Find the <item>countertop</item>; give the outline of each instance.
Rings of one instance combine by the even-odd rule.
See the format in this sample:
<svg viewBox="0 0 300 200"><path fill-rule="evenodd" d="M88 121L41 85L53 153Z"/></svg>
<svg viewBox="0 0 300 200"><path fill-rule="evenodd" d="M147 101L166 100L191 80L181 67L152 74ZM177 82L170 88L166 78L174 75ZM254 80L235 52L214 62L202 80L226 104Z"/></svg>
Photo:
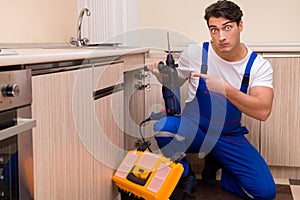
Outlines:
<svg viewBox="0 0 300 200"><path fill-rule="evenodd" d="M29 64L50 62L85 59L105 57L114 56L121 56L125 55L141 53L145 53L149 51L149 48L127 47L84 47L82 48L78 47L74 48L70 47L59 47L54 46L48 47L23 47L25 46L17 47L4 47L0 45L0 49L6 49L9 51L16 52L16 55L0 55L0 66L16 65L23 64Z"/></svg>

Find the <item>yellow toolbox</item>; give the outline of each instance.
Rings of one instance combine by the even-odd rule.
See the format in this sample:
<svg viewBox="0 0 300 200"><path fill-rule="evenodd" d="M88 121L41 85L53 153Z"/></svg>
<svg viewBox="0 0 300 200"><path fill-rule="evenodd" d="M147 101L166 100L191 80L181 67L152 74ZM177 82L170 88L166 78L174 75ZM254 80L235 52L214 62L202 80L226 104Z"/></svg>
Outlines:
<svg viewBox="0 0 300 200"><path fill-rule="evenodd" d="M175 188L183 172L183 167L180 163L176 163L160 154L155 154L148 151L140 151L134 150L128 152L124 159L115 173L112 178L114 182L119 188L119 189L128 193L133 194L138 198L149 200L167 200L170 196Z"/></svg>

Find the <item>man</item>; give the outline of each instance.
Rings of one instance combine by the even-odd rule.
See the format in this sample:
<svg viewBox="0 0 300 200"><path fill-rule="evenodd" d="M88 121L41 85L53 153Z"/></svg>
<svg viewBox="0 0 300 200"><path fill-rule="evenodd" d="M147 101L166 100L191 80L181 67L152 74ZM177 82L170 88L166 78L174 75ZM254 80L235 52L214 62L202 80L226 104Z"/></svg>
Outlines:
<svg viewBox="0 0 300 200"><path fill-rule="evenodd" d="M189 81L187 102L181 116L174 116L163 118L154 125L154 130L158 133L155 137L161 150L166 156L171 157L174 153L182 151L189 153L205 152L207 154L205 167L202 176L207 183L214 183L216 171L222 166L221 187L226 190L246 198L267 200L275 198L276 188L273 178L266 163L259 153L248 141L244 135L248 133L248 129L240 124L241 112L262 122L270 116L273 98L272 71L271 64L255 53L240 41L240 35L243 30L242 12L238 5L230 1L221 0L206 8L205 15L211 38L210 43L190 45L181 55L178 64L178 75L182 83L187 80ZM195 178L186 159L182 159L184 171L179 187L190 194L196 183ZM160 81L161 77L156 68L157 63L149 63L148 67Z"/></svg>

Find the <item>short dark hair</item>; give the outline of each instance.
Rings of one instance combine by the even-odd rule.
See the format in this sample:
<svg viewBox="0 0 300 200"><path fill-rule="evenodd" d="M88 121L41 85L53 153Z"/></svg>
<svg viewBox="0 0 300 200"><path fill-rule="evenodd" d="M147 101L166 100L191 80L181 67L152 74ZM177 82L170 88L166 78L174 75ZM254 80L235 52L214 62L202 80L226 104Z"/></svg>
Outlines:
<svg viewBox="0 0 300 200"><path fill-rule="evenodd" d="M212 4L205 9L205 15L204 17L207 22L207 25L209 25L208 22L209 18L212 17L217 17L215 18L223 17L239 24L243 15L243 13L238 5L230 1L226 0L220 0L213 4Z"/></svg>

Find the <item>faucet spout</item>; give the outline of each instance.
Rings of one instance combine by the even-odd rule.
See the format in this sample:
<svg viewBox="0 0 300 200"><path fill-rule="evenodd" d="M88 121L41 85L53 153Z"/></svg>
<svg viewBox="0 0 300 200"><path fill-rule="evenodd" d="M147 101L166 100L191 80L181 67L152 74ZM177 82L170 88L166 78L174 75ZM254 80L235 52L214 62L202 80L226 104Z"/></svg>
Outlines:
<svg viewBox="0 0 300 200"><path fill-rule="evenodd" d="M78 20L78 27L77 40L81 41L82 39L82 35L81 31L83 16L85 14L88 16L92 15L91 14L88 8L83 8L80 12Z"/></svg>
<svg viewBox="0 0 300 200"><path fill-rule="evenodd" d="M83 8L80 12L78 19L78 23L77 38L73 37L71 37L69 42L72 46L73 45L80 47L87 44L89 40L86 38L82 38L82 32L81 34L82 24L82 20L85 13L88 17L89 16L91 15L90 11L86 8Z"/></svg>

